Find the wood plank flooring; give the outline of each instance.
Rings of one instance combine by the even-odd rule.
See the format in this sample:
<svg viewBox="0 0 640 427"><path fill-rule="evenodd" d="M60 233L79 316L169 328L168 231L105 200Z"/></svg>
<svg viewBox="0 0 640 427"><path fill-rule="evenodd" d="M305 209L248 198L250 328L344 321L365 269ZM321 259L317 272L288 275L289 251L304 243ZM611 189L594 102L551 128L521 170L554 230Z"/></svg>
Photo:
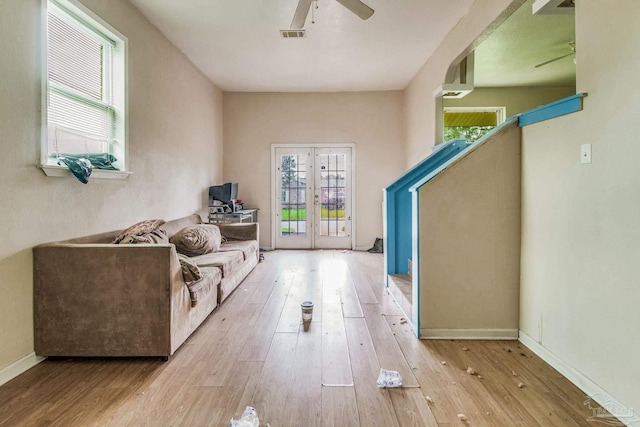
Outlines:
<svg viewBox="0 0 640 427"><path fill-rule="evenodd" d="M383 262L380 254L334 250L317 251L275 251L265 253L265 258L238 288L166 363L156 359L48 359L0 388L0 426L228 426L231 417L239 418L247 405L256 407L262 426L334 426L338 427L401 426L590 426L591 411L582 404L587 396L517 341L423 341L415 339L392 298L383 286ZM401 372L405 387L397 389L380 389L375 385L380 368ZM313 321L308 332L304 332L300 320L300 301L314 301ZM480 375L468 375L466 368L471 367ZM468 421L460 421L458 414L464 414Z"/></svg>

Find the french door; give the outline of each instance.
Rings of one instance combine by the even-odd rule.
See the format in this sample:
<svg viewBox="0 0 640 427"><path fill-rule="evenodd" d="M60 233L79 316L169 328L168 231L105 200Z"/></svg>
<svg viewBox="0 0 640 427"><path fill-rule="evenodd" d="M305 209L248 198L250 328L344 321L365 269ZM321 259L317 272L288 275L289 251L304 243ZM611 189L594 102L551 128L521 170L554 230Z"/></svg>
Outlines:
<svg viewBox="0 0 640 427"><path fill-rule="evenodd" d="M316 248L337 248L352 249L352 147L293 147L275 147L274 154L273 176L275 190L273 231L275 229L275 248L311 249Z"/></svg>

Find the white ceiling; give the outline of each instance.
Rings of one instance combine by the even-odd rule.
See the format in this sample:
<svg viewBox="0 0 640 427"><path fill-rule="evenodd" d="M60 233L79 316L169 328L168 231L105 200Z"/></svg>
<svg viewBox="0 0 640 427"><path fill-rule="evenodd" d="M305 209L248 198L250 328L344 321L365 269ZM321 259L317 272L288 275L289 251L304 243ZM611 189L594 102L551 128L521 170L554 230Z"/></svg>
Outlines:
<svg viewBox="0 0 640 427"><path fill-rule="evenodd" d="M318 9L314 9L315 23L311 23L311 12L306 21L306 39L282 39L278 30L289 29L298 1L291 0L129 0L206 75L224 91L278 92L283 91L358 91L402 89L406 86L452 28L467 11L473 0L363 0L376 11L370 19L363 21L334 0L318 0Z"/></svg>
<svg viewBox="0 0 640 427"><path fill-rule="evenodd" d="M403 90L447 34L467 11L474 0L364 0L376 13L364 22L334 0L319 0L317 10L312 5L315 24L310 11L305 25L306 39L282 39L279 30L289 29L299 0L129 0L212 81L224 91L273 92ZM574 40L574 16L532 15L531 8L533 0L529 0L475 50L475 87L542 86L566 86L575 84L575 68L572 56L538 68L534 65L570 52L568 43Z"/></svg>

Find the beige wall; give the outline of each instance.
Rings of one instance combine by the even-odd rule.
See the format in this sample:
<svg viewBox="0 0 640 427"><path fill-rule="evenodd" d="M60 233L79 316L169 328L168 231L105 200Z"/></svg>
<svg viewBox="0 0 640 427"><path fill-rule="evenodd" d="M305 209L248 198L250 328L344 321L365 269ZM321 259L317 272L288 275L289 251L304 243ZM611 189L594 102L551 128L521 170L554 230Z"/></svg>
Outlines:
<svg viewBox="0 0 640 427"><path fill-rule="evenodd" d="M421 336L427 338L517 338L519 318L520 200L520 129L514 121L488 140L469 151L461 158L419 189L420 229L420 324Z"/></svg>
<svg viewBox="0 0 640 427"><path fill-rule="evenodd" d="M443 100L444 107L506 107L506 118L521 113L575 94L575 87L533 87L529 88L521 87L507 87L503 88L476 88L471 93L460 99L447 99Z"/></svg>
<svg viewBox="0 0 640 427"><path fill-rule="evenodd" d="M588 92L583 111L527 127L523 131L523 234L521 287L521 330L560 360L640 415L640 368L636 355L640 353L640 220L640 169L636 161L640 156L637 121L640 116L640 89L636 83L640 74L640 32L635 30L640 24L640 3L636 0L618 0L613 2L576 2L577 92ZM593 164L580 164L580 145L586 143L593 144Z"/></svg>
<svg viewBox="0 0 640 427"><path fill-rule="evenodd" d="M173 218L192 213L203 206L207 187L222 177L222 93L125 0L85 0L85 4L129 39L129 103L130 107L129 158L133 175L123 181L93 179L85 186L74 178L49 178L38 169L41 95L40 84L40 0L2 0L0 16L0 120L0 219L0 313L0 371L33 352L32 295L32 247L39 243L121 228L146 218Z"/></svg>
<svg viewBox="0 0 640 427"><path fill-rule="evenodd" d="M432 94L444 81L446 73L450 65L458 62L479 43L481 36L493 26L499 24L524 2L524 0L476 0L472 5L469 11L447 36L440 46L426 62L405 90L406 138L407 148L405 158L405 165L407 169L428 155L436 141L436 109L441 109L441 103Z"/></svg>
<svg viewBox="0 0 640 427"><path fill-rule="evenodd" d="M271 187L270 182L271 144L355 143L355 175L353 181L356 200L356 248L366 249L371 247L376 237L382 237L382 188L398 177L402 171L404 158L402 108L402 92L398 91L361 93L224 93L224 175L225 181L237 181L239 185L239 194L246 206L259 207L259 220L261 229L260 244L264 247L271 247Z"/></svg>

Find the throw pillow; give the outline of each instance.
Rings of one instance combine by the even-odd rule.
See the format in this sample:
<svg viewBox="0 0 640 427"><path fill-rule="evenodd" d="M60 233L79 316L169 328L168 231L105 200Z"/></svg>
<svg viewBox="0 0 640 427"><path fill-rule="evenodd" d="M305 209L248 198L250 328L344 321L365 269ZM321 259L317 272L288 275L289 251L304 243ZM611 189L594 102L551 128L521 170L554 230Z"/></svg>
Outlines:
<svg viewBox="0 0 640 427"><path fill-rule="evenodd" d="M133 237L138 236L149 234L159 228L165 221L161 219L156 219L152 220L148 220L142 221L133 225L122 232L116 237L113 243L118 244L130 243L133 241Z"/></svg>
<svg viewBox="0 0 640 427"><path fill-rule="evenodd" d="M177 232L174 236L170 238L170 243L174 244L178 252L188 256L197 256L216 251L220 248L221 240L220 228L216 225L210 224L197 224L184 228Z"/></svg>
<svg viewBox="0 0 640 427"><path fill-rule="evenodd" d="M189 283L197 281L202 278L202 274L198 266L190 259L186 256L182 254L178 254L178 256L181 266L183 278L185 283Z"/></svg>

